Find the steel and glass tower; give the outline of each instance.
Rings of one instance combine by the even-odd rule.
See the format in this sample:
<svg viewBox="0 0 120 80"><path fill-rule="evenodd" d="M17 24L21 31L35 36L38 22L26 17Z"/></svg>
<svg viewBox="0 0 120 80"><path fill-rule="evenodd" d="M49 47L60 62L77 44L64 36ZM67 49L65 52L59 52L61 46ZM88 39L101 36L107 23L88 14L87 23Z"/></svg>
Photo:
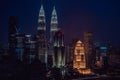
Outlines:
<svg viewBox="0 0 120 80"><path fill-rule="evenodd" d="M53 38L56 32L59 30L58 26L58 22L57 15L55 7L54 6L52 13L51 20L50 33L50 41L53 41Z"/></svg>
<svg viewBox="0 0 120 80"><path fill-rule="evenodd" d="M39 14L38 21L38 25L37 30L39 31L43 30L46 31L46 25L45 14L44 9L42 4L41 7Z"/></svg>
<svg viewBox="0 0 120 80"><path fill-rule="evenodd" d="M54 37L54 48L53 61L53 66L59 68L63 67L64 65L65 67L65 56L66 56L64 52L65 47L64 46L64 35L63 31L59 30L58 33L57 31Z"/></svg>
<svg viewBox="0 0 120 80"><path fill-rule="evenodd" d="M54 42L54 38L53 40L55 34L59 29L58 28L58 24L57 15L55 7L53 7L52 15L51 16L50 29L50 33L49 46L48 45L49 49L49 55L50 59L54 58L53 57L54 51L53 47L54 49L54 44L53 46ZM49 60L48 62L51 61L53 60ZM52 64L53 64L53 63L52 62ZM52 65L51 64L51 66L52 66Z"/></svg>
<svg viewBox="0 0 120 80"><path fill-rule="evenodd" d="M36 40L37 44L36 42L37 54L37 56L40 61L44 63L47 63L47 48L46 35L46 27L45 14L44 9L42 4L41 7L39 14L38 23L37 31Z"/></svg>

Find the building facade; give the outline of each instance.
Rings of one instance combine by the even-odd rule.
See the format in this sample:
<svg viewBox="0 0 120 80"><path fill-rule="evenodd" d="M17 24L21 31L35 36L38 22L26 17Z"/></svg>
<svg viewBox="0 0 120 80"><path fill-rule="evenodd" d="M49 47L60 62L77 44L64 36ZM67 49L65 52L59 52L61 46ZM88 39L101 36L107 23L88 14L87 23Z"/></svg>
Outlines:
<svg viewBox="0 0 120 80"><path fill-rule="evenodd" d="M77 40L74 50L74 54L73 67L77 69L85 69L86 67L86 61L85 54L84 47L83 43L79 40L78 42Z"/></svg>
<svg viewBox="0 0 120 80"><path fill-rule="evenodd" d="M47 45L46 32L46 25L45 14L44 9L42 4L41 7L39 14L38 22L37 33L35 37L36 44L37 56L40 61L44 63L47 63Z"/></svg>
<svg viewBox="0 0 120 80"><path fill-rule="evenodd" d="M53 40L55 33L59 30L58 26L58 22L57 15L55 7L54 6L52 13L51 18L50 31L50 42L53 42Z"/></svg>
<svg viewBox="0 0 120 80"><path fill-rule="evenodd" d="M86 59L87 61L84 47L84 45L79 39L76 43L74 50L74 57L73 64L73 68L79 72L81 74L87 74L85 75L91 74L91 69L87 67L87 63Z"/></svg>
<svg viewBox="0 0 120 80"><path fill-rule="evenodd" d="M25 34L25 51L24 56L25 54L25 59L24 59L27 64L31 64L34 60L36 56L36 41L32 41L31 39L31 35L27 34L26 36Z"/></svg>
<svg viewBox="0 0 120 80"><path fill-rule="evenodd" d="M63 30L62 32L61 30L57 32L54 37L54 48L53 61L53 66L59 68L63 67L64 65L65 67L65 55L66 57L64 50L65 50L64 43L64 35Z"/></svg>
<svg viewBox="0 0 120 80"><path fill-rule="evenodd" d="M21 61L25 60L24 59L25 45L25 34L20 33L16 33L15 36L15 48L16 58Z"/></svg>
<svg viewBox="0 0 120 80"><path fill-rule="evenodd" d="M93 55L93 33L91 32L85 32L84 35L84 41L85 51L86 57L87 67L90 68L92 66L93 62L93 58L95 58L94 54L95 55L94 53Z"/></svg>

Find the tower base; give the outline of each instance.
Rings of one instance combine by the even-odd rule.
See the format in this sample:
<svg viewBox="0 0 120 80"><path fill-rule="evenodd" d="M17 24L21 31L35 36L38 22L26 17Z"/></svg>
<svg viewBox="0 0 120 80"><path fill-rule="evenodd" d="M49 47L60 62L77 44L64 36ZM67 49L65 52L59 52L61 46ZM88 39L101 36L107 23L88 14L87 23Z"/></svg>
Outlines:
<svg viewBox="0 0 120 80"><path fill-rule="evenodd" d="M78 72L81 74L86 75L90 75L92 73L91 69L78 69Z"/></svg>

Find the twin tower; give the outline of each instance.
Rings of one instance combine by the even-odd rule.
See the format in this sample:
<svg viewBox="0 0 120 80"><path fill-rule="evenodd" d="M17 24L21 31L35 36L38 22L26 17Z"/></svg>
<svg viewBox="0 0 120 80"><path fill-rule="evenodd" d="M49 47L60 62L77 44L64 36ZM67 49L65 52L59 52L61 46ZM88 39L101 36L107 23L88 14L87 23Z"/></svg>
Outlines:
<svg viewBox="0 0 120 80"><path fill-rule="evenodd" d="M40 10L39 14L38 23L36 38L35 39L37 40L35 40L37 44L36 43L37 48L36 52L37 50L37 55L39 60L44 63L49 63L50 60L50 63L53 63L54 65L58 64L58 59L59 58L58 56L58 53L56 53L55 52L56 49L54 49L54 42L57 42L55 41L56 39L58 43L59 40L57 39L59 38L55 39L55 35L60 29L59 27L58 29L58 24L57 15L55 7L53 7L53 9L51 17L50 28L50 32L49 34L46 34L46 21L45 12L43 6L42 4ZM45 36L50 35L50 38L48 39L45 38L47 37ZM51 62L50 59L48 60L48 57L51 56L52 60ZM56 57L57 57L58 57L58 58L56 60ZM57 54L57 56L56 56L54 55Z"/></svg>
<svg viewBox="0 0 120 80"><path fill-rule="evenodd" d="M58 26L58 22L57 15L55 7L53 7L52 15L51 16L50 29L50 40L48 41L52 41L52 39L55 33L59 30ZM43 5L42 4L40 10L39 14L38 23L38 27L37 28L38 32L41 31L45 31L46 33L46 20L45 13Z"/></svg>

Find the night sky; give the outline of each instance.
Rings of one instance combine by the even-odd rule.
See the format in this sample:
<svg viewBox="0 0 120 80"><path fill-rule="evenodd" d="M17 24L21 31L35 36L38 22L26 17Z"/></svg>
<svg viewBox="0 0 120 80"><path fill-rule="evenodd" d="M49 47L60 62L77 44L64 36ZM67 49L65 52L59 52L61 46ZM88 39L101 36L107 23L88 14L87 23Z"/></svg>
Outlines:
<svg viewBox="0 0 120 80"><path fill-rule="evenodd" d="M43 4L45 11L47 23L47 27L49 27L50 23L51 14L54 4L56 7L56 8L58 16L59 27L63 29L65 34L65 42L67 42L71 41L72 38L78 38L82 40L83 42L83 32L86 31L93 31L94 35L94 41L98 41L103 42L107 40L110 40L112 44L119 45L120 45L119 40L120 42L120 2L117 2L120 0L42 0L44 1L38 0L0 0L0 39L0 43L7 43L8 25L8 20L9 16L18 16L19 20L19 26L21 30L21 32L28 34L28 33L33 34L35 34L37 30L37 26L39 10L42 3Z"/></svg>

